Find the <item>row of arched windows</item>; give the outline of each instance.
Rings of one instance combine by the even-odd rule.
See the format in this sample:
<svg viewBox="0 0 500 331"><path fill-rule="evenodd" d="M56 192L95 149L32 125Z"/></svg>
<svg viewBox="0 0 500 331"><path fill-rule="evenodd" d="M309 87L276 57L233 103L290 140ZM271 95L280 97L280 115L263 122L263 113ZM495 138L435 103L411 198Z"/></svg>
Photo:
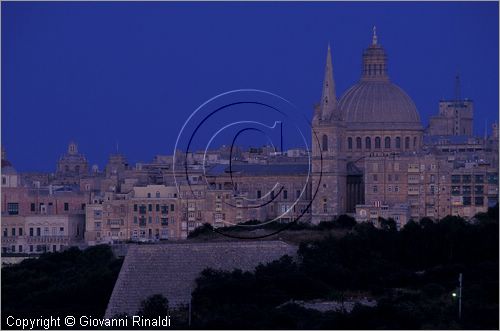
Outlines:
<svg viewBox="0 0 500 331"><path fill-rule="evenodd" d="M391 137L384 137L384 148L387 149L393 148L398 149L402 149L402 142L401 137L396 137L392 140ZM356 137L355 140L352 137L348 137L347 144L348 150L354 149L354 142L356 149L362 149L363 142L361 137ZM372 137L366 137L364 143L364 149L372 149ZM374 137L374 148L378 149L382 148L382 142L381 137ZM405 137L404 144L404 149L410 149L411 137ZM417 148L417 137L413 137L413 148Z"/></svg>

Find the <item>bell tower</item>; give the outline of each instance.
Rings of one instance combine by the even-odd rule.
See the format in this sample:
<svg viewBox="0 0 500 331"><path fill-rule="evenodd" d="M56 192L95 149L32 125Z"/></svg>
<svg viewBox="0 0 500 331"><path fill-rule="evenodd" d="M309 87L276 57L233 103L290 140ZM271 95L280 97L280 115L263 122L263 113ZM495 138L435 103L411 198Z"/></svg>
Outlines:
<svg viewBox="0 0 500 331"><path fill-rule="evenodd" d="M345 126L342 120L340 111L337 106L337 102L330 45L328 46L321 101L321 103L315 106L312 125L312 222L316 224L322 221L327 221L332 220L334 216L343 213L345 209L346 165L345 157L342 152L343 147L342 143L345 130Z"/></svg>

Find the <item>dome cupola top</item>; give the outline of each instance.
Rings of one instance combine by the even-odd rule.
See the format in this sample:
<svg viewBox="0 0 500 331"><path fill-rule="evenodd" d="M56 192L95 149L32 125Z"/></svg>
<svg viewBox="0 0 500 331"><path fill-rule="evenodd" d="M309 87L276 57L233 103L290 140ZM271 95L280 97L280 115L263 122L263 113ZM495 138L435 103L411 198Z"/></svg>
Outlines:
<svg viewBox="0 0 500 331"><path fill-rule="evenodd" d="M389 79L387 72L387 57L385 51L382 46L378 44L378 37L376 33L376 28L374 25L373 30L372 43L363 53L363 65L361 81L388 81Z"/></svg>

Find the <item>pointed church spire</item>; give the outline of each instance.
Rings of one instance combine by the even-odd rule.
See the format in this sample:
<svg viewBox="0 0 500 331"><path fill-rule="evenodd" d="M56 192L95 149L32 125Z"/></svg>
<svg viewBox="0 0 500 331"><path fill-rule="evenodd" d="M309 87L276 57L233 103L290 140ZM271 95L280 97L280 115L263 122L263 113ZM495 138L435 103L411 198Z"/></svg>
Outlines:
<svg viewBox="0 0 500 331"><path fill-rule="evenodd" d="M333 76L333 70L331 52L330 44L328 44L327 57L326 61L325 72L321 102L321 119L324 121L332 120L337 103L335 88L335 84Z"/></svg>

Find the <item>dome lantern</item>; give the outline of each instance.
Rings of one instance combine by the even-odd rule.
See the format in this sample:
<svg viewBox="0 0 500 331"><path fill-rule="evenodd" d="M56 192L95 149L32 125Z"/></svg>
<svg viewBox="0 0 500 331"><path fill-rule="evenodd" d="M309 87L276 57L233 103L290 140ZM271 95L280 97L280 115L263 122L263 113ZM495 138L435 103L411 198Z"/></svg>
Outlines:
<svg viewBox="0 0 500 331"><path fill-rule="evenodd" d="M373 80L386 81L390 80L387 74L387 57L384 49L378 43L378 38L376 32L376 28L374 25L373 30L372 43L363 53L363 62L362 81L369 80Z"/></svg>

